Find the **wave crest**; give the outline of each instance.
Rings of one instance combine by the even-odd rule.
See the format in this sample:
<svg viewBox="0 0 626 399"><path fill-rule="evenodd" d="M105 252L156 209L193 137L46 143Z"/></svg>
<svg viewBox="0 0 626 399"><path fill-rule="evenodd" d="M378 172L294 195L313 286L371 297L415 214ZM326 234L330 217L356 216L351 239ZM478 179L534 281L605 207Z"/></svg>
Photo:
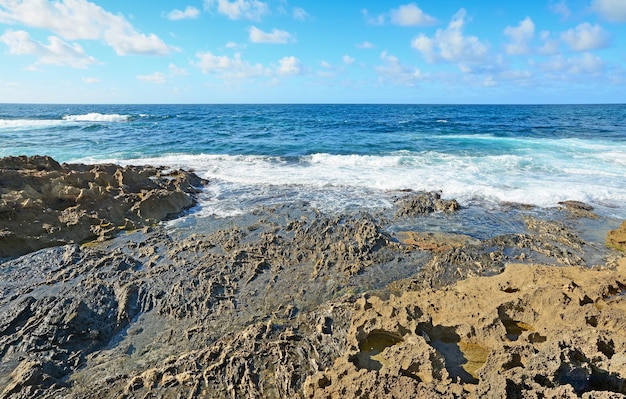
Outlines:
<svg viewBox="0 0 626 399"><path fill-rule="evenodd" d="M90 113L85 114L75 115L67 115L63 116L63 120L67 121L88 122L127 122L131 116L128 115L112 114Z"/></svg>

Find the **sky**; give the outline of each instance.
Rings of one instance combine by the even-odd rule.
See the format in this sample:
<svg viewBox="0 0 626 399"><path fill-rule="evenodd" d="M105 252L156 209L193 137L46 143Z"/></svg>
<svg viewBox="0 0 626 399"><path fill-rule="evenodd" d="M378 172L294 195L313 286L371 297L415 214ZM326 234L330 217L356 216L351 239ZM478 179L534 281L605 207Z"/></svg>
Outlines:
<svg viewBox="0 0 626 399"><path fill-rule="evenodd" d="M430 1L211 0L143 1L83 0L0 0L0 103L407 103L411 104L516 103L626 103L626 0Z"/></svg>

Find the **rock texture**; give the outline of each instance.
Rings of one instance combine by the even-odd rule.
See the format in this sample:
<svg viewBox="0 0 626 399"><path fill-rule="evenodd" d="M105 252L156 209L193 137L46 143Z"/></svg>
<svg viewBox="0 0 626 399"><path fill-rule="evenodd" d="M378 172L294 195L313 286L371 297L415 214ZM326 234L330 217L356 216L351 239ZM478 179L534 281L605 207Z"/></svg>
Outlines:
<svg viewBox="0 0 626 399"><path fill-rule="evenodd" d="M459 204L455 199L448 200L442 199L440 193L434 192L423 192L409 195L396 200L397 207L396 216L414 216L422 214L426 214L438 211L452 212L461 209Z"/></svg>
<svg viewBox="0 0 626 399"><path fill-rule="evenodd" d="M498 276L467 279L453 286L434 291L409 292L385 301L375 297L363 297L356 302L353 317L347 334L348 348L334 363L332 367L308 378L304 390L306 398L352 397L356 398L412 397L481 398L533 398L546 397L573 398L613 398L626 397L626 310L626 258L622 258L617 269L582 270L577 267L563 267L511 264Z"/></svg>
<svg viewBox="0 0 626 399"><path fill-rule="evenodd" d="M194 196L205 182L191 173L180 171L168 171L162 168L107 165L79 165L61 164L46 156L21 157L0 158L0 258L20 255L42 248L69 243L81 243L89 240L109 238L121 230L130 230L155 223L168 217L178 214L195 203Z"/></svg>
<svg viewBox="0 0 626 399"><path fill-rule="evenodd" d="M489 220L516 226L516 232L477 238L441 221L456 223L464 212L476 217L469 208L456 213L454 202L432 193L409 193L387 212L324 214L304 203L288 203L229 218L191 218L176 229L161 224L116 235L112 233L153 222L187 206L201 183L191 174L148 167L61 165L46 157L2 160L2 218L21 216L24 223L3 222L3 236L73 244L58 245L0 262L0 399L61 398L210 398L427 397L440 398L519 397L624 398L626 305L626 261L602 243L585 241L575 228L587 222L557 210L555 221L529 209L514 207ZM21 241L0 241L4 252ZM603 219L580 216L599 225ZM94 239L84 246L75 242Z"/></svg>
<svg viewBox="0 0 626 399"><path fill-rule="evenodd" d="M609 231L606 242L607 246L621 251L626 252L626 220L620 226L620 227L614 230Z"/></svg>

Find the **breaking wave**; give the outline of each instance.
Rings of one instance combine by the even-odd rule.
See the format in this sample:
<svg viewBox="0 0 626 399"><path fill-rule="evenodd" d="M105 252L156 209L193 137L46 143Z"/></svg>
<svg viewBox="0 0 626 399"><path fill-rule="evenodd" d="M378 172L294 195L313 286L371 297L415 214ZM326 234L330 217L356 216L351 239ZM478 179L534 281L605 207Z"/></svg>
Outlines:
<svg viewBox="0 0 626 399"><path fill-rule="evenodd" d="M129 115L112 114L90 113L85 114L77 115L67 115L63 116L63 120L67 121L84 122L125 122L129 121L130 117Z"/></svg>

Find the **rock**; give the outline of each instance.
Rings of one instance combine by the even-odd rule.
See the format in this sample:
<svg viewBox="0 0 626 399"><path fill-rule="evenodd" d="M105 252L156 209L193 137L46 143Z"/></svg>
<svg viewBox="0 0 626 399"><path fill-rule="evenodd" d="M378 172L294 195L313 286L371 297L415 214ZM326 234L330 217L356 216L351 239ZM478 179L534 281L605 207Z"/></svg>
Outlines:
<svg viewBox="0 0 626 399"><path fill-rule="evenodd" d="M466 235L458 234L435 232L402 231L395 234L395 236L402 244L412 247L416 247L423 250L436 252L438 253L465 246L470 244L475 245L479 243L479 241Z"/></svg>
<svg viewBox="0 0 626 399"><path fill-rule="evenodd" d="M579 201L567 200L569 201L562 201L557 203L564 207L572 216L577 218L584 217L593 219L597 219L598 217L593 211L593 207L589 205Z"/></svg>
<svg viewBox="0 0 626 399"><path fill-rule="evenodd" d="M195 204L195 196L206 182L188 171L168 171L162 168L107 165L61 164L46 156L0 158L0 258L17 256L42 248L69 243L80 243L95 239L108 239L121 230L138 228L158 222L179 213Z"/></svg>
<svg viewBox="0 0 626 399"><path fill-rule="evenodd" d="M584 259L589 245L571 229L572 218L559 222L519 216L516 222L524 231L480 240L454 232L418 230L432 227L428 216L420 213L394 218L395 209L369 213L325 214L301 202L255 209L252 213L228 218L196 219L197 226L175 229L151 223L186 205L201 180L189 173L109 165L57 165L44 157L2 161L3 217L18 203L23 214L47 204L41 228L64 244L68 237L88 236L111 240L56 246L0 262L0 399L50 398L189 397L233 398L400 397L456 398L501 397L623 397L626 374L626 263L615 262L590 270ZM5 224L0 234L3 238L22 231L24 226ZM522 260L539 264L539 260L569 267L510 264ZM148 225L127 235L116 232ZM26 172L14 165L29 165Z"/></svg>
<svg viewBox="0 0 626 399"><path fill-rule="evenodd" d="M440 194L435 192L429 192L425 193L420 193L401 198L396 201L398 209L396 213L396 217L409 216L415 216L423 214L427 214L438 211L453 212L460 209L459 203L455 200L446 200L442 199Z"/></svg>
<svg viewBox="0 0 626 399"><path fill-rule="evenodd" d="M35 156L30 156L32 157L22 156L0 158L0 170L20 170L24 169L40 171L47 171L62 170L62 166L52 158L48 156Z"/></svg>
<svg viewBox="0 0 626 399"><path fill-rule="evenodd" d="M611 248L613 248L621 251L626 252L626 221L624 221L617 229L609 231L607 235L606 241L606 245Z"/></svg>
<svg viewBox="0 0 626 399"><path fill-rule="evenodd" d="M54 386L60 387L67 386L44 372L42 364L38 361L22 361L16 368L10 376L11 380L0 393L0 398L23 397L35 397L44 393L46 389L49 389Z"/></svg>
<svg viewBox="0 0 626 399"><path fill-rule="evenodd" d="M509 265L502 274L491 277L471 278L437 291L408 292L399 297L382 300L376 297L364 297L357 301L347 338L347 349L330 368L319 372L308 378L303 389L307 398L322 398L348 395L355 398L384 397L393 392L396 397L477 397L484 398L519 397L626 397L626 369L623 358L616 356L626 350L626 301L622 294L626 277L626 258L622 258L616 271L533 265Z"/></svg>

